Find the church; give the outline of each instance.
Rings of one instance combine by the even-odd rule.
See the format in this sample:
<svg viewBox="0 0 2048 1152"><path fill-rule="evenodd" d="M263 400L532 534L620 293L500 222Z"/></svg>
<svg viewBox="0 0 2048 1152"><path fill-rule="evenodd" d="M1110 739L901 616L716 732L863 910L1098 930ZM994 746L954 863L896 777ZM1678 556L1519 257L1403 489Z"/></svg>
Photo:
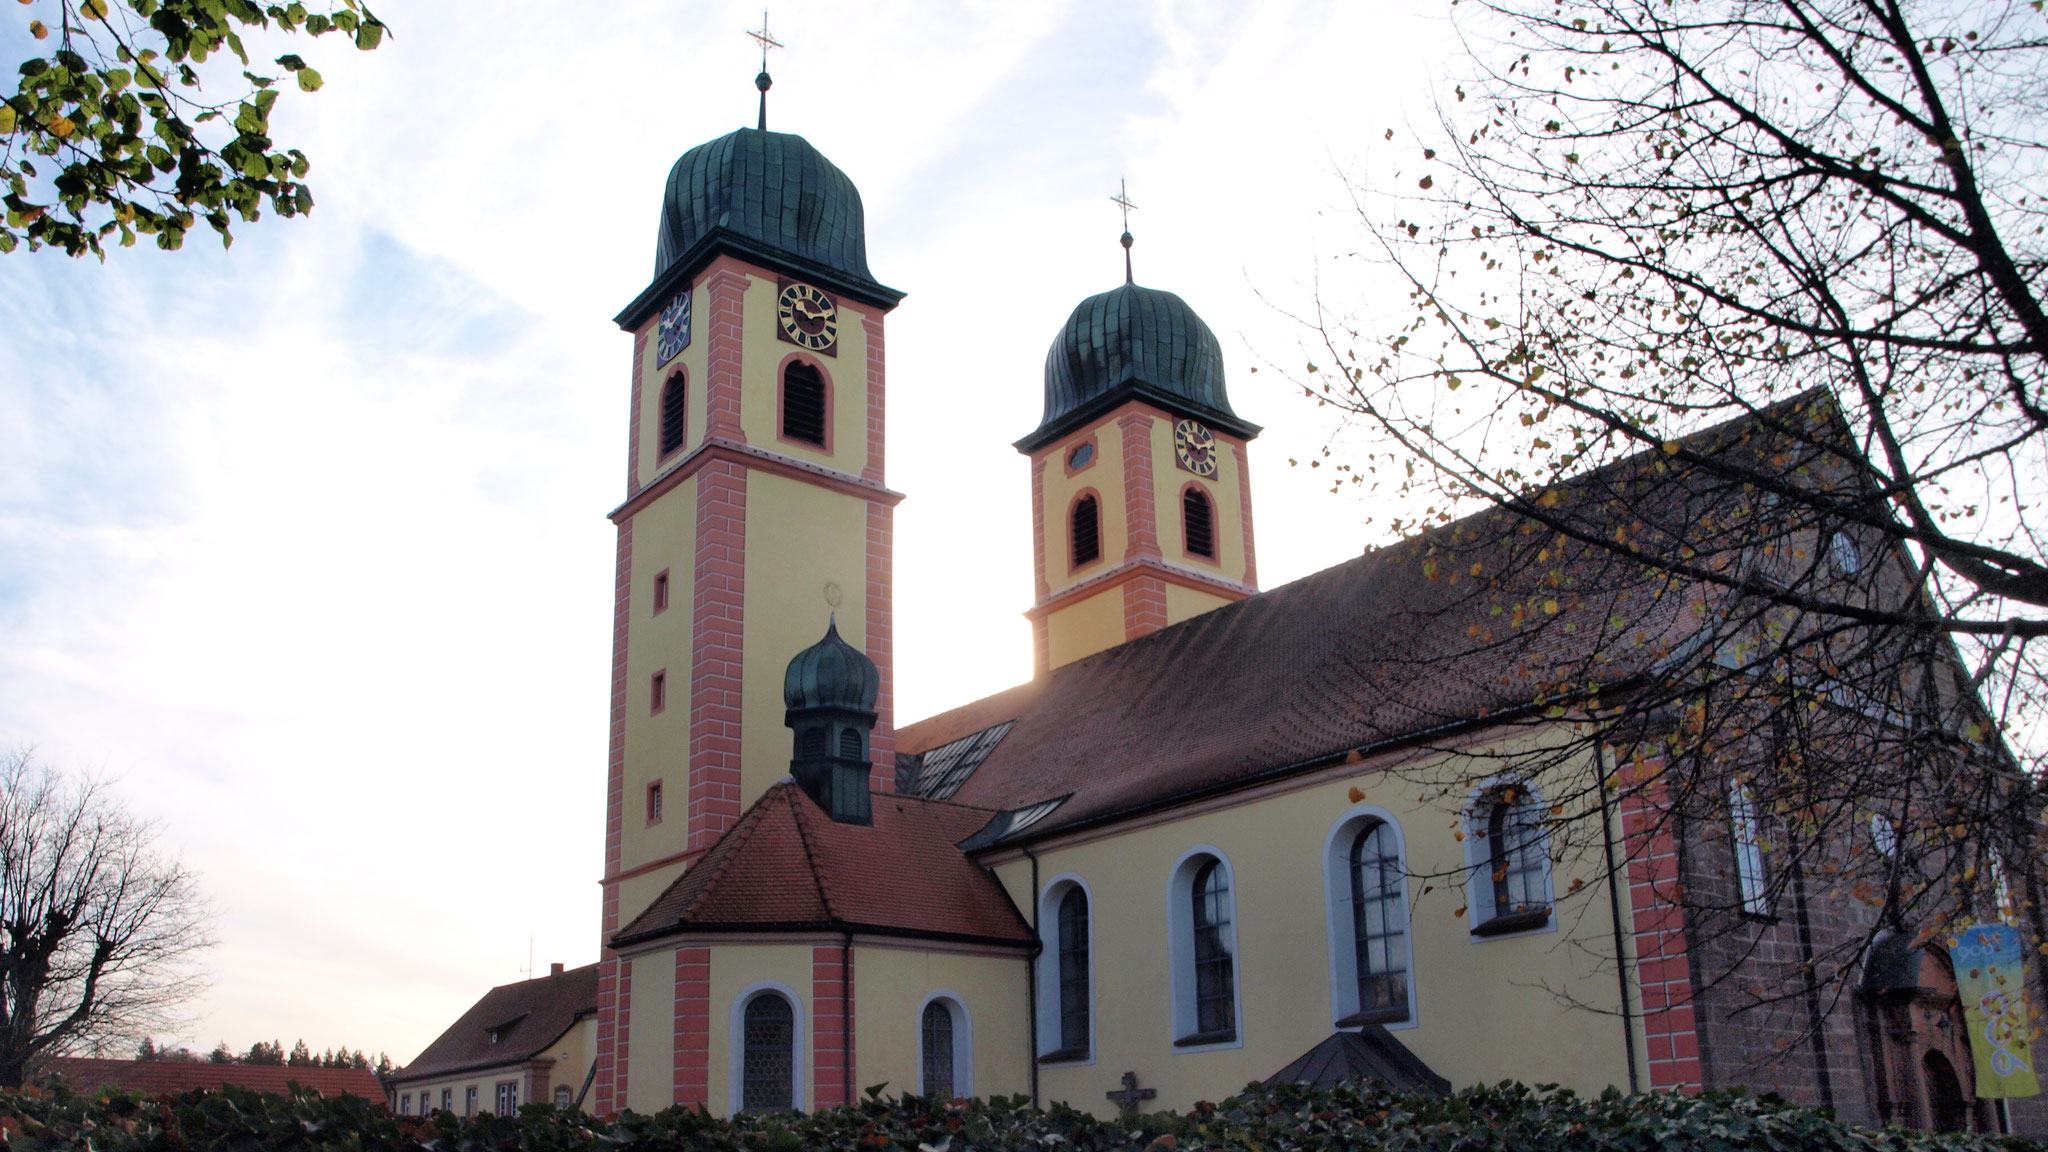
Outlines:
<svg viewBox="0 0 2048 1152"><path fill-rule="evenodd" d="M616 318L633 343L625 498L610 514L617 536L599 963L495 992L391 1084L427 1109L479 1091L449 1077L495 1067L529 1077L525 1096L601 1114L703 1104L716 1114L850 1104L868 1087L951 1096L1021 1095L1098 1112L1193 1106L1276 1076L1322 1083L1364 1075L1431 1092L1512 1078L1579 1089L1779 1088L1817 1103L1806 1064L1776 1081L1760 1025L1706 1007L1684 917L1667 895L1691 857L1635 800L1600 810L1601 843L1550 841L1544 779L1514 771L1516 753L1543 731L1499 722L1529 691L1513 670L1443 664L1484 622L1435 575L1428 536L1375 551L1271 591L1259 589L1248 444L1261 430L1232 411L1222 350L1208 324L1174 293L1126 281L1078 303L1046 353L1043 419L1014 442L1030 462L1035 676L1025 685L902 725L893 707L893 509L902 496L887 485L887 320L903 296L870 272L859 191L802 136L768 131L764 121L688 150L668 175L650 282ZM1948 1031L1905 1023L1882 1040L1831 1020L1818 1056L1825 1099L1850 1119L1987 1122L1970 1089L1969 1048ZM1936 959L1900 949L1886 994L1944 1015L1956 1001ZM1467 795L1441 796L1417 765L1484 755L1505 766ZM1682 641L1686 614L1658 609L1639 627ZM511 1078L496 1093L500 1110L523 1100ZM1592 857L1624 846L1620 870Z"/></svg>

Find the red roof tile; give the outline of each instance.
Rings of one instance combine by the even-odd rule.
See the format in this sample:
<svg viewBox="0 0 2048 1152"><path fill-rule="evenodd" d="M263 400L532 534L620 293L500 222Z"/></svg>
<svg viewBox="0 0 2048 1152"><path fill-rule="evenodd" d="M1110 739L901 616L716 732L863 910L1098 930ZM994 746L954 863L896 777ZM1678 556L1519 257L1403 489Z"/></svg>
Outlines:
<svg viewBox="0 0 2048 1152"><path fill-rule="evenodd" d="M491 989L411 1062L389 1078L395 1084L459 1071L525 1061L549 1047L581 1017L596 1011L599 965L594 964Z"/></svg>
<svg viewBox="0 0 2048 1152"><path fill-rule="evenodd" d="M835 823L791 781L772 786L712 848L618 936L620 944L675 932L819 928L1028 945L1034 936L998 882L954 847L986 824L994 812L889 793L872 795L873 825Z"/></svg>
<svg viewBox="0 0 2048 1152"><path fill-rule="evenodd" d="M374 1072L367 1070L168 1061L146 1061L67 1057L45 1060L40 1066L47 1072L60 1076L77 1091L104 1085L156 1094L178 1094L195 1089L217 1090L228 1084L265 1092L284 1093L292 1082L326 1097L354 1094L383 1107L386 1102L385 1092Z"/></svg>

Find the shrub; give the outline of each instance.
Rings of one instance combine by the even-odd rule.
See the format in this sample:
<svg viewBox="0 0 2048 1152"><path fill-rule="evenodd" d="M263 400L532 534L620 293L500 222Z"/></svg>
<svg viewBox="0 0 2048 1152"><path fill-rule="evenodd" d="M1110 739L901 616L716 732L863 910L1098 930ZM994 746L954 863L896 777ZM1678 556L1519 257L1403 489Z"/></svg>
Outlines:
<svg viewBox="0 0 2048 1152"><path fill-rule="evenodd" d="M1103 1120L1062 1105L1035 1110L1024 1097L945 1101L911 1095L885 1099L877 1088L855 1107L720 1120L697 1108L674 1107L648 1116L627 1112L604 1122L543 1104L523 1106L517 1116L396 1116L360 1098L264 1094L236 1087L165 1097L110 1091L83 1096L61 1087L42 1094L0 1097L0 1144L6 1152L1442 1152L2040 1152L2045 1146L2017 1138L1857 1128L1782 1100L1723 1093L1583 1096L1550 1087L1505 1083L1440 1097L1362 1085L1330 1091L1254 1085L1220 1104L1200 1103L1186 1114L1163 1112Z"/></svg>

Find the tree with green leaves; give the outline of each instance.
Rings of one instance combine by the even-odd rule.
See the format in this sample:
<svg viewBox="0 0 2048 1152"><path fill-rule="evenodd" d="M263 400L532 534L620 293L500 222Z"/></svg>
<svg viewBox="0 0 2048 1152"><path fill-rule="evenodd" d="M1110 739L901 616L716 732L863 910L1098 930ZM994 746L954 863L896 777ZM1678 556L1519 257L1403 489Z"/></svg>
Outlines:
<svg viewBox="0 0 2048 1152"><path fill-rule="evenodd" d="M1557 819L1648 800L1676 826L1727 829L1733 807L1756 829L1742 847L1768 889L1745 897L1731 862L1696 859L1680 889L1692 925L1719 924L1738 946L1708 973L1757 1005L1782 1004L1814 1034L1880 934L1898 931L1923 944L1973 919L2018 914L2044 936L2039 775L2048 768L2048 522L2039 509L2048 495L2048 17L2037 0L1477 0L1457 15L1476 56L1419 142L1385 131L1410 157L1393 198L1360 197L1375 266L1407 292L1408 309L1373 328L1325 311L1309 393L1360 416L1380 442L1338 474L1394 498L1397 531L1433 529L1489 505L1529 539L1527 598L1470 554L1490 542L1433 534L1430 563L1500 601L1471 639L1492 658L1540 664L1568 631L1579 651L1607 655L1644 640L1638 614L1675 596L1692 615L1681 638L1655 637L1657 680L1623 689L1597 659L1553 668L1537 717L1571 719L1578 756L1559 748L1555 794L1592 799ZM1742 975L1758 906L1861 908L1861 933L1801 940L1784 979L1751 983ZM1648 754L1656 775L1591 775L1615 753ZM1731 420L1749 429L1735 437L1691 435Z"/></svg>
<svg viewBox="0 0 2048 1152"><path fill-rule="evenodd" d="M202 221L229 245L235 221L254 222L266 207L285 217L306 214L315 204L306 179L311 162L302 151L272 138L270 118L285 81L303 93L318 91L323 77L297 53L283 52L264 65L252 59L252 46L298 32L317 38L333 31L365 51L377 48L387 29L359 0L344 0L330 11L298 3L260 5L250 0L26 0L29 34L48 50L21 63L16 91L0 102L0 172L7 218L0 227L0 252L53 246L71 255L104 257L107 242L130 247L139 236L153 236L159 248L176 249Z"/></svg>

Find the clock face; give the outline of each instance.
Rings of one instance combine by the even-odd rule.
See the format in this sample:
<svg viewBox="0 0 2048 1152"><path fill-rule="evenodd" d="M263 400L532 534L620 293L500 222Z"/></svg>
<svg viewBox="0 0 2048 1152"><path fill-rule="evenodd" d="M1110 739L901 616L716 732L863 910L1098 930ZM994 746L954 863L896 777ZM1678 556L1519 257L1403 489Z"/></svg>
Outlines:
<svg viewBox="0 0 2048 1152"><path fill-rule="evenodd" d="M779 296L778 307L779 332L782 338L814 352L831 352L836 345L837 325L836 303L822 291L808 284L797 282L784 286Z"/></svg>
<svg viewBox="0 0 2048 1152"><path fill-rule="evenodd" d="M1182 419L1177 422L1174 429L1174 441L1177 464L1184 469L1201 477L1213 477L1217 471L1215 435L1199 422L1192 419Z"/></svg>
<svg viewBox="0 0 2048 1152"><path fill-rule="evenodd" d="M691 337L692 289L685 287L661 313L657 336L657 367L665 365L690 345Z"/></svg>

